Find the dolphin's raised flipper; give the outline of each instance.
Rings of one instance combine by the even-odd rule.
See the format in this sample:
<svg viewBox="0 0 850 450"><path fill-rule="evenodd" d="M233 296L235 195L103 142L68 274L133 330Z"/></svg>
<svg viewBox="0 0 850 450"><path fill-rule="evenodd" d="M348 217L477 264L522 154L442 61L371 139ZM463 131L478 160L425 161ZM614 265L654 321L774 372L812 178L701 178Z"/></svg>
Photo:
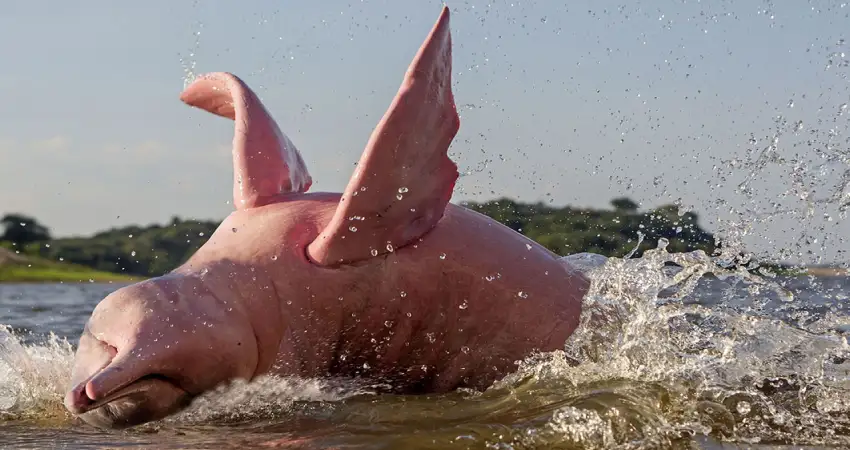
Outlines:
<svg viewBox="0 0 850 450"><path fill-rule="evenodd" d="M234 170L234 204L237 210L259 206L277 194L291 192L306 192L313 181L302 158L294 144L283 134L256 95L244 82L234 75L227 73L212 73L200 77L185 89L179 98L187 104L235 121L235 132L232 151Z"/></svg>
<svg viewBox="0 0 850 450"><path fill-rule="evenodd" d="M455 106L451 86L451 40L448 8L444 8L438 21L419 50L408 70L401 86L390 107L374 131L330 223L308 247L308 255L316 264L329 266L359 261L390 252L414 241L432 229L440 219L451 197L458 174L456 166L447 156L447 151L459 128L459 119Z"/></svg>

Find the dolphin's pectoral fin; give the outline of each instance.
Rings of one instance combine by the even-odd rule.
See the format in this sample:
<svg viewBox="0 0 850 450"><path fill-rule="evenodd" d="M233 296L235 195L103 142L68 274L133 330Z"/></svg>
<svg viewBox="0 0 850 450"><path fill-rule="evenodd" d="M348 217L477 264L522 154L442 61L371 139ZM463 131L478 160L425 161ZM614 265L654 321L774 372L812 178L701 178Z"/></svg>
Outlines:
<svg viewBox="0 0 850 450"><path fill-rule="evenodd" d="M263 205L263 201L280 193L297 192L306 192L312 183L312 179L302 158L296 147L281 131L256 95L240 78L228 73L212 73L200 77L185 89L179 98L187 104L235 121L235 132L232 151L234 170L234 204L237 210Z"/></svg>
<svg viewBox="0 0 850 450"><path fill-rule="evenodd" d="M330 266L354 262L385 254L410 243L431 230L441 218L451 197L458 174L456 166L448 157L447 151L459 128L459 119L455 106L451 86L451 40L448 9L444 8L438 21L416 55L393 102L374 131L330 223L308 247L307 253L316 264Z"/></svg>

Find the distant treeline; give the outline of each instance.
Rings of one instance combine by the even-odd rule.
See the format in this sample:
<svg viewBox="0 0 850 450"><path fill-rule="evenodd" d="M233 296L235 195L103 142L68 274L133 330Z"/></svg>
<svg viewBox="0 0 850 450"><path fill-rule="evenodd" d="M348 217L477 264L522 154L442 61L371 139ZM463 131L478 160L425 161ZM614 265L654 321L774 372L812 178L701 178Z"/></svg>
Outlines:
<svg viewBox="0 0 850 450"><path fill-rule="evenodd" d="M645 238L636 255L650 248L655 248L661 237L669 239L668 250L678 252L702 249L709 253L714 251L714 237L698 225L698 216L690 211L680 214L676 205L663 206L647 212L639 212L637 204L625 197L611 201L612 209L606 210L573 208L568 206L557 208L541 203L527 204L504 198L483 203L467 202L463 206L482 213L531 238L558 254L564 255L580 252L591 252L609 256L623 256L634 248L641 233ZM8 214L0 220L0 245L16 249L25 254L83 265L98 270L144 276L157 276L166 273L180 265L206 241L219 225L218 221L185 220L175 217L167 225L135 226L116 228L88 237L52 239L48 228L30 217L19 214Z"/></svg>

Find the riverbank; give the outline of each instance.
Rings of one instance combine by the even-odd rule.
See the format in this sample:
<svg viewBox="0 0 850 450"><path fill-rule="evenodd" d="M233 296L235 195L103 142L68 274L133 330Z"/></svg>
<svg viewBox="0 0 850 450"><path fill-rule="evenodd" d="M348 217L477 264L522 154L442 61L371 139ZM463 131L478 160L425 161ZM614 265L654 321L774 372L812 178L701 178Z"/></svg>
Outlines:
<svg viewBox="0 0 850 450"><path fill-rule="evenodd" d="M70 283L81 282L128 282L135 281L142 278L96 270L83 266L64 262L55 262L32 256L25 256L4 248L0 248L0 283L47 283L66 282Z"/></svg>
<svg viewBox="0 0 850 450"><path fill-rule="evenodd" d="M850 272L846 269L835 267L810 267L805 269L806 271L805 275L809 275L817 277L850 276Z"/></svg>
<svg viewBox="0 0 850 450"><path fill-rule="evenodd" d="M6 248L6 259L17 263L4 265L0 256L0 282L111 281L126 281L163 275L175 269L191 257L219 227L220 221L173 218L167 223L142 226L132 225L100 231L89 236L50 238L47 227L33 218L15 214L6 227L16 227L9 236L27 236L26 244L14 245L10 237L0 238L0 249ZM667 251L673 253L701 250L710 255L715 253L716 237L699 226L697 213L691 212L681 213L676 205L661 206L648 211L639 211L637 204L627 198L613 199L609 209L592 209L567 206L554 207L541 203L525 203L506 198L480 203L464 201L463 206L490 217L535 241L559 255L588 252L610 257L623 257L629 253L639 258L645 251L655 248L662 239L667 242ZM783 264L764 263L759 269L748 269L756 273L765 269L784 277L814 276L819 277L849 276L847 270L836 267L799 267Z"/></svg>

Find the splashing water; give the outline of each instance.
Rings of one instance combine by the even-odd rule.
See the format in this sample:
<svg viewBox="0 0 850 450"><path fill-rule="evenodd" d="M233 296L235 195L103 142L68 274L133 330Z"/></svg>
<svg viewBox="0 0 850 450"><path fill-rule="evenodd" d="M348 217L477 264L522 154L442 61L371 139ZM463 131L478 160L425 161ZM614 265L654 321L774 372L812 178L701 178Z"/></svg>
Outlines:
<svg viewBox="0 0 850 450"><path fill-rule="evenodd" d="M662 246L637 259L612 258L590 271L593 284L586 300L580 329L569 342L563 359L555 363L551 359L542 365L528 365L513 377L529 372L592 384L623 383L612 392L614 403L590 401L590 411L567 408L563 420L553 419L558 426L583 430L583 445L592 444L602 447L639 441L646 445L670 444L684 436L702 434L751 443L762 442L829 444L850 443L850 421L846 416L850 406L850 350L845 336L835 332L850 316L830 310L803 328L765 314L770 300L783 304L790 299L787 287L755 277L739 269L735 272L718 268L704 253L668 254ZM696 291L698 279L708 274L716 275L713 284L733 280L719 291L722 300L708 307L699 297L710 291L706 282ZM760 287L769 288L758 300L750 296L761 293ZM750 285L745 289L733 289L739 283ZM568 423L578 417L586 423Z"/></svg>
<svg viewBox="0 0 850 450"><path fill-rule="evenodd" d="M198 75L196 71L197 63L197 54L200 48L201 35L203 27L203 22L197 21L195 24L194 28L197 28L192 33L194 40L191 48L188 52L187 56L181 56L180 61L183 71L183 87L184 89L194 82L197 79ZM193 9L197 9L199 2L196 0L193 4Z"/></svg>
<svg viewBox="0 0 850 450"><path fill-rule="evenodd" d="M146 443L165 448L172 446L300 443L318 447L346 444L374 447L459 448L677 448L721 441L815 445L850 445L850 349L847 342L850 318L840 293L850 287L847 278L760 278L742 269L724 268L703 252L668 253L663 242L639 258L606 258L586 253L566 258L592 279L579 327L562 351L533 355L520 363L517 370L483 392L460 390L451 394L416 396L376 395L377 387L353 380L314 380L268 377L249 383L236 383L199 397L186 412L118 435L93 431L70 417L61 406L61 395L70 370L72 347L54 336L41 343L25 344L6 328L0 340L0 426L9 435L43 436L46 441ZM818 301L808 298L805 305L787 306L816 291Z"/></svg>
<svg viewBox="0 0 850 450"><path fill-rule="evenodd" d="M73 359L72 347L65 340L61 340L51 334L45 345L25 346L12 334L12 330L6 326L0 326L0 420L43 419L49 422L65 415L61 400L69 377Z"/></svg>

